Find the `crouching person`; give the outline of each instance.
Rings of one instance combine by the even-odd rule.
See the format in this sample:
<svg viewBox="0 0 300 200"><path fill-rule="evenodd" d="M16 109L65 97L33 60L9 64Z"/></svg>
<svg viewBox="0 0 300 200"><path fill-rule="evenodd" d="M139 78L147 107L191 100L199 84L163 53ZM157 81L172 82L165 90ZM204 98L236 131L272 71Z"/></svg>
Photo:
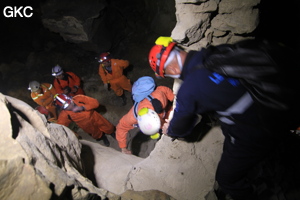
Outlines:
<svg viewBox="0 0 300 200"><path fill-rule="evenodd" d="M131 151L127 149L127 132L139 125L141 130L144 134L149 135L157 133L156 130L152 133L151 132L155 128L158 116L160 126L157 131L159 131L167 118L172 108L171 102L174 100L174 96L173 91L169 88L164 86L160 86L156 87L154 80L150 76L145 76L140 78L133 84L132 91L132 97L135 102L133 106L126 115L123 116L116 127L116 138L121 149L123 153L127 154L131 154ZM140 126L145 122L148 124L143 124L144 128ZM152 130L147 131L147 127Z"/></svg>
<svg viewBox="0 0 300 200"><path fill-rule="evenodd" d="M57 123L63 125L67 126L73 121L84 131L90 135L98 141L102 139L106 147L110 145L110 144L105 134L110 134L114 133L115 129L114 125L111 123L100 114L93 109L97 108L99 106L99 102L95 99L84 95L77 95L72 98L64 94L56 95L56 104L58 105L63 109L59 115Z"/></svg>

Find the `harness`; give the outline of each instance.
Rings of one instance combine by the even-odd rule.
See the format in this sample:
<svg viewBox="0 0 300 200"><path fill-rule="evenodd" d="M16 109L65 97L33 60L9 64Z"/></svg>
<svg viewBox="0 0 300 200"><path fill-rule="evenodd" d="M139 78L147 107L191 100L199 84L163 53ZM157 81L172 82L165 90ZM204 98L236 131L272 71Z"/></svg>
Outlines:
<svg viewBox="0 0 300 200"><path fill-rule="evenodd" d="M137 119L138 114L137 109L138 111L138 106L141 101L137 102L135 102L134 105L134 109L133 110L135 118ZM155 99L150 95L149 95L145 98L148 99L152 104L152 100ZM154 108L155 110L155 107Z"/></svg>

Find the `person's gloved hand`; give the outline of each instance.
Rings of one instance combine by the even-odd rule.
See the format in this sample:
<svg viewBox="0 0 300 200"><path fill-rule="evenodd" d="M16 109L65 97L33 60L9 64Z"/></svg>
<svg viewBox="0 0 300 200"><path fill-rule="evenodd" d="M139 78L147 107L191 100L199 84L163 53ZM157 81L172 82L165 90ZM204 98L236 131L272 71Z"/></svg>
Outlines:
<svg viewBox="0 0 300 200"><path fill-rule="evenodd" d="M133 153L129 150L125 148L120 149L123 151L121 152L127 154L131 154Z"/></svg>
<svg viewBox="0 0 300 200"><path fill-rule="evenodd" d="M68 86L67 86L63 88L63 93L67 95L71 92L71 88Z"/></svg>
<svg viewBox="0 0 300 200"><path fill-rule="evenodd" d="M76 113L79 112L84 111L85 110L84 106L79 106L81 107L77 106L72 110L72 111Z"/></svg>

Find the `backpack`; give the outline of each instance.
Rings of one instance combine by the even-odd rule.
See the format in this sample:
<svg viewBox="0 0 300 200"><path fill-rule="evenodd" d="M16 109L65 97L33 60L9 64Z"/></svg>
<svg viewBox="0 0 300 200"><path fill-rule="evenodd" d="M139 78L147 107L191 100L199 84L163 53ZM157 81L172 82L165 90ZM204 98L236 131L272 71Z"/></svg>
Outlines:
<svg viewBox="0 0 300 200"><path fill-rule="evenodd" d="M267 107L275 109L284 110L289 109L291 100L299 94L299 85L296 81L298 78L300 69L298 63L296 65L294 53L286 47L279 44L266 41L262 41L246 40L232 45L228 44L208 47L203 64L205 68L226 76L239 79L249 92L255 101Z"/></svg>
<svg viewBox="0 0 300 200"><path fill-rule="evenodd" d="M252 97L255 103L261 108L266 108L271 111L278 111L285 114L290 113L292 119L295 120L300 112L298 98L300 91L299 87L300 85L297 81L299 77L300 73L299 65L296 61L296 52L279 43L267 41L246 40L233 44L227 44L216 46L211 46L205 49L205 54L203 62L203 66L208 69L228 77L232 77L240 80ZM297 122L299 126L299 120Z"/></svg>
<svg viewBox="0 0 300 200"><path fill-rule="evenodd" d="M152 97L151 94L155 89L156 87L156 85L152 77L146 76L144 76L140 78L133 84L132 89L132 97L134 101L134 107L133 112L134 110L134 115L137 119L137 112L138 106L141 101L146 98L151 102L153 106L155 111L159 114L159 113L163 112L163 110L161 102L157 99Z"/></svg>

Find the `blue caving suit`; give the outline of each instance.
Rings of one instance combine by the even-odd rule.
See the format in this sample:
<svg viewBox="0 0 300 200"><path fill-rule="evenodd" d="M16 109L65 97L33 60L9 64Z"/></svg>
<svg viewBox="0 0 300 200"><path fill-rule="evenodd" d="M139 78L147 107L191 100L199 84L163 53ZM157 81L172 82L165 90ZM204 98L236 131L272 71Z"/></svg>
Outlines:
<svg viewBox="0 0 300 200"><path fill-rule="evenodd" d="M236 199L245 199L244 197L252 193L252 189L246 179L247 172L259 162L277 145L280 140L282 131L285 127L280 127L280 121L281 117L267 111L263 112L253 101L250 95L241 83L236 79L224 77L201 66L203 59L203 53L200 51L190 51L185 61L180 79L184 81L178 92L177 98L177 102L173 118L170 123L168 131L168 135L172 137L185 137L189 135L193 129L197 118L197 114L205 114L211 112L217 113L221 124L221 128L225 138L222 156L217 169L216 176L216 180L222 190ZM267 120L261 120L262 118ZM268 119L269 117L273 120Z"/></svg>

